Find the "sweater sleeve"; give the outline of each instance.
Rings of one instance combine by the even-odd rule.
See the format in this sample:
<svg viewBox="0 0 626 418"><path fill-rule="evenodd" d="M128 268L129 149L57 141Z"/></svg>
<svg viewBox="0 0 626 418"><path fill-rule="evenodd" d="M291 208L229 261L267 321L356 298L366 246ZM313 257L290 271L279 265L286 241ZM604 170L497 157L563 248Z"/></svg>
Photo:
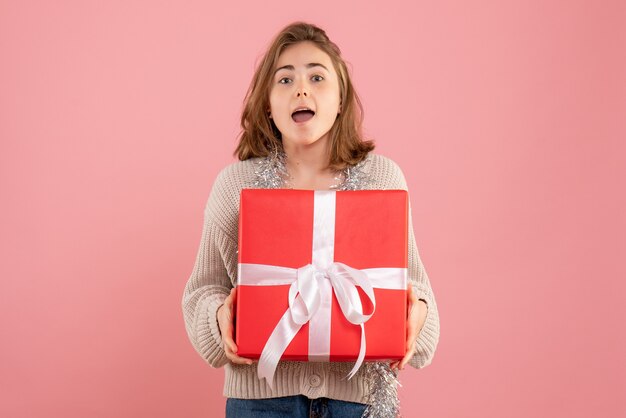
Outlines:
<svg viewBox="0 0 626 418"><path fill-rule="evenodd" d="M229 294L233 286L226 267L227 261L237 253L236 241L225 233L216 218L219 211L214 210L221 198L219 176L210 194L204 213L204 221L200 244L192 272L186 284L182 300L182 307L187 334L194 348L211 367L220 367L225 365L228 361L223 348L217 321L217 310Z"/></svg>
<svg viewBox="0 0 626 418"><path fill-rule="evenodd" d="M440 328L438 311L436 302L427 273L420 257L416 243L411 218L409 224L409 279L413 288L414 293L418 299L423 299L428 306L426 319L417 338L415 352L414 356L409 360L409 364L416 368L422 368L428 365L432 362L439 340Z"/></svg>
<svg viewBox="0 0 626 418"><path fill-rule="evenodd" d="M416 368L422 368L428 366L433 360L439 339L440 331L439 315L435 298L433 293L428 275L420 257L414 233L410 202L409 205L408 253L408 275L409 281L417 298L425 301L428 307L426 319L418 335L415 347L415 352L408 364ZM388 172L390 173L388 189L400 189L408 191L408 187L403 173L397 164L391 160L387 159L391 166Z"/></svg>

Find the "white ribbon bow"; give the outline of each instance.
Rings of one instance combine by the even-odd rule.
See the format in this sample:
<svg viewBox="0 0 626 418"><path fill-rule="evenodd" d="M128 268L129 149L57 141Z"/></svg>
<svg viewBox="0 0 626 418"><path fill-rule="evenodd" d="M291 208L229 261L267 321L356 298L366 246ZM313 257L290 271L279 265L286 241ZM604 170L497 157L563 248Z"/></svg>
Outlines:
<svg viewBox="0 0 626 418"><path fill-rule="evenodd" d="M303 325L309 321L319 309L321 280L330 280L341 309L348 321L361 327L361 340L359 354L355 365L348 375L350 379L357 371L364 360L366 349L365 331L363 324L370 319L375 310L375 297L373 288L366 273L335 261L326 271L316 270L314 266L309 264L296 270L297 279L290 285L289 296L289 307L270 336L260 356L258 368L258 374L260 378L265 378L272 388L273 376L279 360L289 344ZM374 307L370 314L364 314L360 298L355 283L361 287Z"/></svg>
<svg viewBox="0 0 626 418"><path fill-rule="evenodd" d="M260 356L258 367L259 378L266 378L268 384L272 387L274 373L281 356L302 326L318 314L323 301L321 295L324 282L329 282L336 296L343 314L350 323L361 326L361 338L359 355L353 368L348 374L348 378L353 377L363 363L366 351L366 342L364 324L371 318L376 308L374 288L404 289L406 281L406 268L386 268L356 269L339 262L335 262L326 270L318 270L311 264L297 269L278 266L255 264L239 264L240 285L281 285L290 284L289 295L289 306L270 336ZM371 314L364 314L360 297L356 285L359 285L373 306ZM328 326L326 339L330 339L330 330ZM329 322L330 318L322 318L325 322Z"/></svg>

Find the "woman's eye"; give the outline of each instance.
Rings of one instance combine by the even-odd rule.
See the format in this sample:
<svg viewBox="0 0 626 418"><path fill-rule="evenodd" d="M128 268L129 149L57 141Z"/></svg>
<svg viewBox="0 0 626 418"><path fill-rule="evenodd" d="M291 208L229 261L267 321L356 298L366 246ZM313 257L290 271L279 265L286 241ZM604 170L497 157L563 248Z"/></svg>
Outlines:
<svg viewBox="0 0 626 418"><path fill-rule="evenodd" d="M321 81L325 79L323 77L319 75L316 75L311 78L315 79L315 81Z"/></svg>
<svg viewBox="0 0 626 418"><path fill-rule="evenodd" d="M285 84L290 81L290 79L286 77L281 78L278 82L278 83L283 84Z"/></svg>

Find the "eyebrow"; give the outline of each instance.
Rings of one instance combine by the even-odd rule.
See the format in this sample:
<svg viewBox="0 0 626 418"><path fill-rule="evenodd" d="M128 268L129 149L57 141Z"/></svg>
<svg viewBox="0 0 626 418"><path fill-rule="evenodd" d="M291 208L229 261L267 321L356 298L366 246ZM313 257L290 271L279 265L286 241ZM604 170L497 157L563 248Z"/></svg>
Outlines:
<svg viewBox="0 0 626 418"><path fill-rule="evenodd" d="M330 72L327 67L320 63L308 63L307 65L306 63L306 68L312 68L318 66L323 67L326 71ZM274 75L279 71L284 69L289 70L295 70L295 67L292 65L286 65L276 69L274 72Z"/></svg>

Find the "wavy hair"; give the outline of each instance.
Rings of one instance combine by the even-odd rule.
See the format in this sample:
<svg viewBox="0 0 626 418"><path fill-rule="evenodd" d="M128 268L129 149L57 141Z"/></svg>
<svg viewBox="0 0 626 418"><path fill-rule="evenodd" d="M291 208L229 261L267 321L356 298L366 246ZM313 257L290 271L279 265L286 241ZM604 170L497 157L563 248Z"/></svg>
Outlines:
<svg viewBox="0 0 626 418"><path fill-rule="evenodd" d="M330 148L328 167L339 171L349 165L353 165L364 159L375 146L373 140L364 140L362 135L363 107L350 79L346 64L342 57L339 47L329 39L324 30L314 25L303 22L294 22L282 29L273 40L256 69L244 100L244 106L241 117L241 130L238 144L234 153L241 161L256 157L264 157L275 151L284 151L280 132L266 110L270 107L269 95L274 71L281 52L290 45L305 41L311 41L320 49L329 55L339 79L341 110L329 132Z"/></svg>

